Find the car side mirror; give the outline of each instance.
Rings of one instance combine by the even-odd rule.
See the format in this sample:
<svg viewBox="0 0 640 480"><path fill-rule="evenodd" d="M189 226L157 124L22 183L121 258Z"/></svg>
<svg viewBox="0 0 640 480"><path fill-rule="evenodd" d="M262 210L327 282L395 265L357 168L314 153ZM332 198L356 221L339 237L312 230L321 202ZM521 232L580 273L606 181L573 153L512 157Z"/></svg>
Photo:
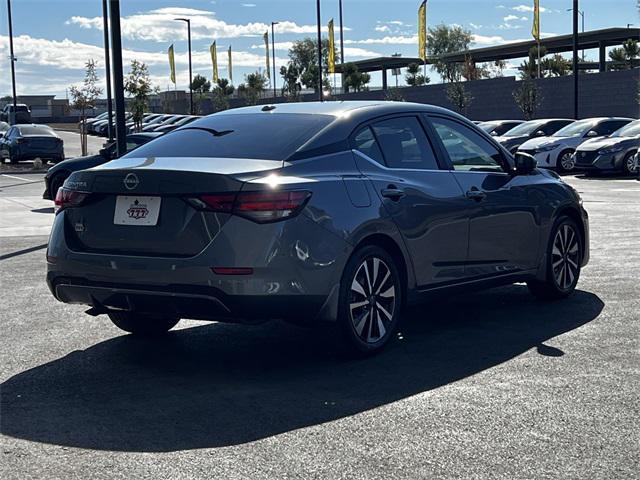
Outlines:
<svg viewBox="0 0 640 480"><path fill-rule="evenodd" d="M534 133L534 136L539 137L546 136L545 132L541 130L539 130Z"/></svg>
<svg viewBox="0 0 640 480"><path fill-rule="evenodd" d="M532 155L522 152L517 151L515 155L515 170L517 175L527 175L533 172L537 165L537 161Z"/></svg>
<svg viewBox="0 0 640 480"><path fill-rule="evenodd" d="M600 136L597 131L591 130L586 134L587 137L592 138Z"/></svg>
<svg viewBox="0 0 640 480"><path fill-rule="evenodd" d="M99 150L99 155L106 159L110 159L110 157L109 152L107 148L103 148Z"/></svg>
<svg viewBox="0 0 640 480"><path fill-rule="evenodd" d="M492 131L491 130L490 135L496 137L494 136L498 136L497 132L496 131Z"/></svg>

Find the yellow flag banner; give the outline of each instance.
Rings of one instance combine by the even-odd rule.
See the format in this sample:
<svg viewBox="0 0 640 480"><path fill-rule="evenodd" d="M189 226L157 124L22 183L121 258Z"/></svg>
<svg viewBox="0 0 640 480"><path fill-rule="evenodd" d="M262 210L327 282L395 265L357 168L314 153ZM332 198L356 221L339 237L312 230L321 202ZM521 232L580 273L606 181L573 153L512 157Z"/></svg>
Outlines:
<svg viewBox="0 0 640 480"><path fill-rule="evenodd" d="M332 18L328 24L328 39L329 43L328 48L328 73L332 74L335 73L335 50L334 27L334 22Z"/></svg>
<svg viewBox="0 0 640 480"><path fill-rule="evenodd" d="M534 0L534 9L533 16L532 35L534 39L539 42L540 40L540 11L539 0Z"/></svg>
<svg viewBox="0 0 640 480"><path fill-rule="evenodd" d="M173 44L169 47L168 52L168 54L170 70L170 79L174 84L175 85L176 84L175 63L174 52L174 48Z"/></svg>
<svg viewBox="0 0 640 480"><path fill-rule="evenodd" d="M216 43L215 41L211 44L210 49L211 58L213 69L213 82L217 82L218 80L218 75L217 54L217 50Z"/></svg>
<svg viewBox="0 0 640 480"><path fill-rule="evenodd" d="M427 0L424 0L420 5L418 12L418 30L419 52L419 57L426 63L427 55L427 23L426 16L427 4Z"/></svg>
<svg viewBox="0 0 640 480"><path fill-rule="evenodd" d="M228 78L230 83L232 83L233 79L232 74L232 50L231 46L229 46L228 51Z"/></svg>
<svg viewBox="0 0 640 480"><path fill-rule="evenodd" d="M266 77L270 79L270 68L269 47L269 39L268 32L265 32L264 37L265 46L266 58Z"/></svg>

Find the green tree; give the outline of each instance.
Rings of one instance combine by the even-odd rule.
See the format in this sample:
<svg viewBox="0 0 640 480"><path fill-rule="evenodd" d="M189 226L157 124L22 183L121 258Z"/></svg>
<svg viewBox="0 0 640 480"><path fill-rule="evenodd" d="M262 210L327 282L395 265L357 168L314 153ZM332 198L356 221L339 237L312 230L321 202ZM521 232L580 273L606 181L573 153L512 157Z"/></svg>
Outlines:
<svg viewBox="0 0 640 480"><path fill-rule="evenodd" d="M622 47L613 48L609 53L609 59L619 64L611 66L611 70L624 70L633 68L635 61L640 55L640 47L637 40L629 39L623 43Z"/></svg>
<svg viewBox="0 0 640 480"><path fill-rule="evenodd" d="M355 64L351 63L344 64L343 73L343 83L345 88L349 91L353 91L358 92L367 88L366 86L370 81L371 77L368 73L360 72Z"/></svg>
<svg viewBox="0 0 640 480"><path fill-rule="evenodd" d="M443 23L429 29L428 36L429 56L437 57L443 55L467 51L472 40L472 35L470 31L466 30L459 26L449 26ZM457 63L445 62L436 58L433 60L433 67L445 82L453 82L460 81L462 76L463 64Z"/></svg>
<svg viewBox="0 0 640 480"><path fill-rule="evenodd" d="M238 94L243 97L248 105L256 105L258 102L262 93L265 89L267 82L266 76L258 72L245 75L245 83L238 86Z"/></svg>
<svg viewBox="0 0 640 480"><path fill-rule="evenodd" d="M195 94L195 107L196 113L201 114L201 109L202 103L206 95L206 93L210 91L211 87L211 83L203 76L197 73L193 78L191 84L191 88Z"/></svg>
<svg viewBox="0 0 640 480"><path fill-rule="evenodd" d="M94 108L97 99L103 90L97 86L99 80L96 71L97 64L92 58L85 63L85 76L83 84L79 87L75 86L71 86L69 90L72 101L72 107L81 111L81 151L83 156L87 156L87 134L85 126L86 124L86 110Z"/></svg>
<svg viewBox="0 0 640 480"><path fill-rule="evenodd" d="M485 78L489 78L489 72L488 68L483 65L478 66L475 62L470 55L466 55L464 63L462 65L462 71L461 73L465 80L469 81L482 79Z"/></svg>
<svg viewBox="0 0 640 480"><path fill-rule="evenodd" d="M541 63L541 68L545 73L545 75L554 76L556 77L570 75L572 68L572 63L568 60L563 57L559 54L554 54L552 57L543 59Z"/></svg>
<svg viewBox="0 0 640 480"><path fill-rule="evenodd" d="M521 79L532 78L537 78L538 74L537 64L538 56L538 46L533 46L529 51L528 60L523 61L519 67ZM544 77L545 73L543 66L544 58L547 51L546 47L542 46L540 48L541 70L541 77Z"/></svg>
<svg viewBox="0 0 640 480"><path fill-rule="evenodd" d="M305 38L294 43L288 53L290 60L289 65L295 67L289 73L297 73L298 75L294 82L288 82L294 85L298 83L317 92L320 87L318 84L318 58L317 41L310 38ZM328 39L324 38L321 43L322 47L322 66L323 86L328 85L328 54L329 44Z"/></svg>
<svg viewBox="0 0 640 480"><path fill-rule="evenodd" d="M466 115L467 108L472 103L473 99L471 95L466 89L464 82L460 81L453 81L448 83L446 90L446 94L449 100L461 114Z"/></svg>
<svg viewBox="0 0 640 480"><path fill-rule="evenodd" d="M300 72L297 66L290 62L285 66L281 66L280 73L283 79L282 94L290 101L297 101L299 98L299 94L301 89L300 76Z"/></svg>
<svg viewBox="0 0 640 480"><path fill-rule="evenodd" d="M408 86L420 86L430 82L429 77L421 74L421 66L416 63L410 63L407 67L406 71L405 80Z"/></svg>
<svg viewBox="0 0 640 480"><path fill-rule="evenodd" d="M144 114L148 109L149 97L152 91L152 88L147 65L145 63L133 60L128 74L125 79L124 85L125 91L129 93L133 98L130 107L136 131L140 131L141 126Z"/></svg>
<svg viewBox="0 0 640 480"><path fill-rule="evenodd" d="M530 77L525 77L521 82L520 86L512 93L516 104L523 113L526 120L530 120L534 117L535 113L542 102L542 96L535 80Z"/></svg>
<svg viewBox="0 0 640 480"><path fill-rule="evenodd" d="M214 87L212 91L213 95L213 102L214 110L217 111L225 110L229 108L229 98L233 93L235 89L229 82L226 78L219 78Z"/></svg>
<svg viewBox="0 0 640 480"><path fill-rule="evenodd" d="M211 88L211 83L203 76L197 73L193 78L191 85L191 88L194 92L203 93L209 92Z"/></svg>

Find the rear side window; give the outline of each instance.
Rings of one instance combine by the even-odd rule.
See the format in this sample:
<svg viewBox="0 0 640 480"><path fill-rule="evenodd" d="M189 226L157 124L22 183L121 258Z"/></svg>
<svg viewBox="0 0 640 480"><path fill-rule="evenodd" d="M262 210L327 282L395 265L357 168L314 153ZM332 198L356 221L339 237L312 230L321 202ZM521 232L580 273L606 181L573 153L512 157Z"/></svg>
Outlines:
<svg viewBox="0 0 640 480"><path fill-rule="evenodd" d="M372 125L373 130L382 150L387 166L393 168L428 169L435 170L439 168L432 148L417 117L399 117L378 122Z"/></svg>
<svg viewBox="0 0 640 480"><path fill-rule="evenodd" d="M354 137L354 149L362 153L382 165L384 165L384 160L381 151L371 130L370 127L363 127Z"/></svg>
<svg viewBox="0 0 640 480"><path fill-rule="evenodd" d="M285 160L334 119L334 116L307 114L281 114L260 113L256 114L232 114L216 115L198 120L185 127L166 134L140 147L124 157L201 157L246 158L270 160Z"/></svg>

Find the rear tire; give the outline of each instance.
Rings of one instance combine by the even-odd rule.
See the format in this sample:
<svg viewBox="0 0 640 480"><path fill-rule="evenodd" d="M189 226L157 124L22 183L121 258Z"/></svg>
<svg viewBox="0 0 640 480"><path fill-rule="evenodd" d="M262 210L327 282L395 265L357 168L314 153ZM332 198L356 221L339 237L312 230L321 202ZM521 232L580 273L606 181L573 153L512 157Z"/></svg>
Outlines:
<svg viewBox="0 0 640 480"><path fill-rule="evenodd" d="M532 280L527 282L528 288L533 295L544 300L556 300L567 297L574 291L580 276L583 250L582 238L577 223L569 217L563 216L556 220L550 236L546 257L546 281Z"/></svg>
<svg viewBox="0 0 640 480"><path fill-rule="evenodd" d="M134 335L144 337L158 336L166 333L179 322L179 318L150 315L132 312L113 312L108 314L112 322L119 328Z"/></svg>
<svg viewBox="0 0 640 480"><path fill-rule="evenodd" d="M341 282L338 316L339 331L344 344L351 353L361 354L371 354L379 352L395 334L400 318L404 294L399 270L392 256L383 249L373 244L362 248L355 252L346 265Z"/></svg>

